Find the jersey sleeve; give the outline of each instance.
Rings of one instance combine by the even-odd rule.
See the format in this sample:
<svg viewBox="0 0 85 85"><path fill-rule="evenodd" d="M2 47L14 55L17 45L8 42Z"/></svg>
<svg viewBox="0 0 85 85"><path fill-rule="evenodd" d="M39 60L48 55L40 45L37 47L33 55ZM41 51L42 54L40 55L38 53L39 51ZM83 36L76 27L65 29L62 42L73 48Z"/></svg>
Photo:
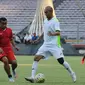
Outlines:
<svg viewBox="0 0 85 85"><path fill-rule="evenodd" d="M13 33L11 28L10 31L10 40L13 39Z"/></svg>

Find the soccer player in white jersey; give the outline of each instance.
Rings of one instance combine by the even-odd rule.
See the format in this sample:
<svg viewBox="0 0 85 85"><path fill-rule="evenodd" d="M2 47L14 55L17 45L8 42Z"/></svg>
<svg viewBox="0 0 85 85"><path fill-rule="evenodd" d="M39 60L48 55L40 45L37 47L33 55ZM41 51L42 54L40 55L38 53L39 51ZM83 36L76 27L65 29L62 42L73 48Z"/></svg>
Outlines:
<svg viewBox="0 0 85 85"><path fill-rule="evenodd" d="M60 45L60 26L58 21L53 15L53 8L51 6L47 6L44 11L47 18L44 22L43 30L44 32L38 40L40 40L43 36L44 34L44 43L43 44L39 49L34 58L34 61L32 67L32 72L31 77L26 77L25 80L30 81L32 83L34 83L34 78L36 74L37 66L38 68L38 63L40 60L48 57L52 55L51 54L53 55L60 64L64 66L67 71L68 71L72 78L73 82L77 81L76 80L76 76L74 72L68 63L64 60L64 56Z"/></svg>

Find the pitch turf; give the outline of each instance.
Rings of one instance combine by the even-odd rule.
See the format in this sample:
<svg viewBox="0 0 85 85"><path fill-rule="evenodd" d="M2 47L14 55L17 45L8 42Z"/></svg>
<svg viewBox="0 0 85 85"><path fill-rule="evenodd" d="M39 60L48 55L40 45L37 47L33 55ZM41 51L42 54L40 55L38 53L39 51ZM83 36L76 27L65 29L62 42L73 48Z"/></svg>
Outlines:
<svg viewBox="0 0 85 85"><path fill-rule="evenodd" d="M77 76L77 82L75 83L73 83L71 78L68 73L64 68L64 67L59 64L58 63L53 57L51 57L47 60L41 60L41 62L39 62L38 70L37 73L43 73L45 75L45 79L46 79L45 83L40 84L43 85L85 85L85 63L83 66L81 63L81 57L79 56L77 57L76 55L75 57L73 56L71 57L65 57L65 58L69 63L75 72ZM35 84L25 81L24 77L28 76L29 75L30 77L32 63L33 61L33 56L17 56L18 65L17 72L18 74L18 78L14 81L16 82L12 83L8 82L8 79L6 73L4 71L2 63L0 61L0 85L41 85L37 83L38 84Z"/></svg>

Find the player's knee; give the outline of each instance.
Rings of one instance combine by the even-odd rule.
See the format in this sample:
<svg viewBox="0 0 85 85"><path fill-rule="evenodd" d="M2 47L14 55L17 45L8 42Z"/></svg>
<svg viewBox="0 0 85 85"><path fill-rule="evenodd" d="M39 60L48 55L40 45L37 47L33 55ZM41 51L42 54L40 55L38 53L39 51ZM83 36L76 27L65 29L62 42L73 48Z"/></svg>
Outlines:
<svg viewBox="0 0 85 85"><path fill-rule="evenodd" d="M39 61L40 59L40 58L35 56L34 59L34 61Z"/></svg>
<svg viewBox="0 0 85 85"><path fill-rule="evenodd" d="M16 67L17 67L17 63L14 59L14 61L12 61L12 65Z"/></svg>
<svg viewBox="0 0 85 85"><path fill-rule="evenodd" d="M37 56L37 54L34 58L34 61L38 61L39 62L42 58L42 56Z"/></svg>
<svg viewBox="0 0 85 85"><path fill-rule="evenodd" d="M62 65L64 63L64 59L62 58L58 58L60 59L57 59L60 64Z"/></svg>
<svg viewBox="0 0 85 85"><path fill-rule="evenodd" d="M8 59L5 57L3 57L2 62L7 65L8 63Z"/></svg>

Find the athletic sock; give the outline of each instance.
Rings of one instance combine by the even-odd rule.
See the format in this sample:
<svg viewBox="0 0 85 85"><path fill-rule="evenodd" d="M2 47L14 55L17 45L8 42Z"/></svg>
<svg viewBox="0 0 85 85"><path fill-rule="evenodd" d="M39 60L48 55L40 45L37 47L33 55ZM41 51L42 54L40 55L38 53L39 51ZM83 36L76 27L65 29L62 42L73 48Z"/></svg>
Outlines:
<svg viewBox="0 0 85 85"><path fill-rule="evenodd" d="M65 61L64 60L63 66L66 68L69 73L69 74L73 74L74 73L72 69L69 64Z"/></svg>
<svg viewBox="0 0 85 85"><path fill-rule="evenodd" d="M32 70L31 77L34 78L35 76L38 65L38 62L36 61L34 61L32 66Z"/></svg>

